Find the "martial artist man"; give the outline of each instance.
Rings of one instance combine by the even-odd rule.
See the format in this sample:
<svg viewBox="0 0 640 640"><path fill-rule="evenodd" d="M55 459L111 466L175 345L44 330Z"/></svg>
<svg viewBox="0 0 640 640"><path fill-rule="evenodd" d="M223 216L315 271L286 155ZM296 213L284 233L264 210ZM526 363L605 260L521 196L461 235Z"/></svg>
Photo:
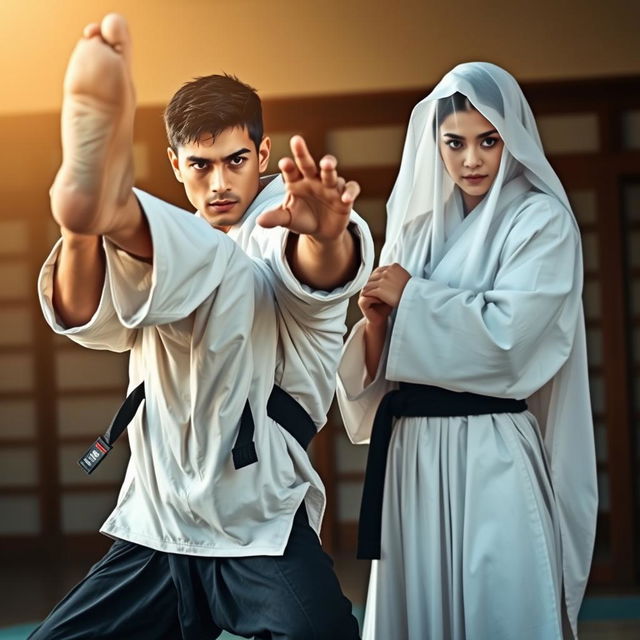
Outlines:
<svg viewBox="0 0 640 640"><path fill-rule="evenodd" d="M251 89L227 76L197 80L178 91L166 113L172 166L198 213L195 217L132 187L132 127L135 105L130 69L131 42L124 19L113 14L86 28L67 69L62 117L63 161L51 191L52 212L63 234L42 270L39 286L45 317L54 330L90 348L130 352L130 390L144 382L146 400L129 427L131 458L116 507L100 530L116 540L110 551L35 631L32 638L177 638L214 638L224 629L250 638L358 638L357 624L317 538L325 502L323 487L303 448L325 420L342 340L347 299L365 283L372 263L372 243L366 226L351 210L359 188L337 176L335 158L324 157L318 170L301 137L292 139L293 158L280 161L281 178L260 182L269 157L269 140L263 137L259 101ZM226 109L207 102L212 86L230 95ZM205 117L190 119L199 106Z"/></svg>

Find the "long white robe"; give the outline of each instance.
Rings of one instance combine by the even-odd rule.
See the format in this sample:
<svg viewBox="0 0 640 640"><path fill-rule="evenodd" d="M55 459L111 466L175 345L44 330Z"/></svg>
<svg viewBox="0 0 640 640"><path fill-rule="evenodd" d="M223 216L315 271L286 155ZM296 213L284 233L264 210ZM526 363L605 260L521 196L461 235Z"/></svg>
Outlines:
<svg viewBox="0 0 640 640"><path fill-rule="evenodd" d="M363 640L548 640L571 637L584 587L583 548L589 554L593 543L593 526L580 514L595 511L595 470L587 385L583 323L580 304L581 286L579 238L569 212L551 196L524 189L520 178L497 214L487 242L474 264L476 287L461 286L460 278L477 222L473 212L450 231L444 256L432 273L423 270L429 262L429 214L413 219L389 254L387 262L398 262L412 273L390 325L386 347L375 379L369 384L365 374L362 320L350 334L339 370L338 397L346 428L354 444L368 442L373 417L382 395L404 381L505 398L529 399L530 411L520 414L503 414L448 418L397 418L388 455L384 494L381 559L373 562ZM580 530L567 512L575 508L585 526ZM576 469L583 455L584 469Z"/></svg>
<svg viewBox="0 0 640 640"><path fill-rule="evenodd" d="M206 556L282 555L297 508L305 501L311 526L319 533L325 502L324 486L304 450L293 437L266 415L266 404L275 381L301 403L320 429L333 394L334 374L344 335L347 299L366 282L372 260L372 244L366 225L354 214L355 234L361 239L362 263L355 280L331 292L313 291L297 282L284 258L287 230L255 230L262 238L249 258L239 244L198 218L142 192L136 192L149 223L154 249L153 266L137 261L105 240L106 278L98 310L86 325L67 329L56 318L51 298L54 266L59 247L54 248L41 273L39 287L45 318L54 330L89 348L129 352L129 390L145 380L146 401L128 428L131 457L115 509L101 528L102 533L164 551ZM231 450L247 396L253 412L258 462L238 470L232 465ZM249 213L256 214L282 199L282 182L274 179L256 198Z"/></svg>

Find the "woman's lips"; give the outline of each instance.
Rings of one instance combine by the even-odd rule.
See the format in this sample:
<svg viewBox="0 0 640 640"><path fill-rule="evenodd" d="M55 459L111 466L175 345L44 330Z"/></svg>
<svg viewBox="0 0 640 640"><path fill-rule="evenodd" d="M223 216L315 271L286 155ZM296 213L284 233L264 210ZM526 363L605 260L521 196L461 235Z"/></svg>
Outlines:
<svg viewBox="0 0 640 640"><path fill-rule="evenodd" d="M488 176L484 175L471 175L469 176L463 176L463 180L473 185L481 183Z"/></svg>

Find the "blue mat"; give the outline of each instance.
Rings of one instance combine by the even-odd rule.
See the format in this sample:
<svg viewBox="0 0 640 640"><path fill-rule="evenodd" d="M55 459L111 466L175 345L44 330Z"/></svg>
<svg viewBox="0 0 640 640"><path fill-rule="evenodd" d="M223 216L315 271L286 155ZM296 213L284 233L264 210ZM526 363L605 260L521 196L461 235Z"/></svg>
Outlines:
<svg viewBox="0 0 640 640"><path fill-rule="evenodd" d="M607 620L627 620L640 619L640 596L618 597L599 596L585 598L578 619L582 621ZM29 634L37 625L33 623L0 629L0 640L26 640ZM363 612L363 607L354 607L354 613L362 628ZM237 636L224 632L219 640L243 640Z"/></svg>
<svg viewBox="0 0 640 640"><path fill-rule="evenodd" d="M600 596L598 597L589 597L585 598L579 614L579 620L583 621L604 620L640 620L640 596Z"/></svg>

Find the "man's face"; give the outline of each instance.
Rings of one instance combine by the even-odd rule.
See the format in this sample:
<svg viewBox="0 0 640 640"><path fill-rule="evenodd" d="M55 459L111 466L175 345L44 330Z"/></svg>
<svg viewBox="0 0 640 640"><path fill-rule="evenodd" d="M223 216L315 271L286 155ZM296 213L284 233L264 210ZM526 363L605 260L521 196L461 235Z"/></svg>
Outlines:
<svg viewBox="0 0 640 640"><path fill-rule="evenodd" d="M184 184L186 194L190 202L211 225L225 230L239 222L258 192L260 174L265 171L268 163L270 148L270 138L264 138L258 151L245 126L225 129L214 139L208 134L202 136L198 141L180 146L176 155L172 149L168 148L168 155L177 179Z"/></svg>

